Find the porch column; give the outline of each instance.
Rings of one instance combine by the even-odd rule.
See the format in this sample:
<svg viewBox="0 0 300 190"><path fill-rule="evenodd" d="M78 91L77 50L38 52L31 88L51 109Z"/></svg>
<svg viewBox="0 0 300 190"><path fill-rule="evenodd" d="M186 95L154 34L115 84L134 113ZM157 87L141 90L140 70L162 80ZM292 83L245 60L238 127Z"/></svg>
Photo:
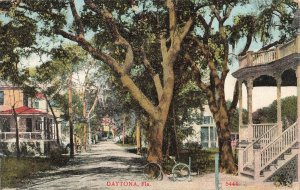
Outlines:
<svg viewBox="0 0 300 190"><path fill-rule="evenodd" d="M282 82L281 77L277 77L276 79L277 87L277 120L279 135L282 131L282 124L281 109L281 84Z"/></svg>
<svg viewBox="0 0 300 190"><path fill-rule="evenodd" d="M42 130L41 135L41 139L44 140L45 138L45 132L44 134L45 130L44 119L44 117L41 117L41 132Z"/></svg>
<svg viewBox="0 0 300 190"><path fill-rule="evenodd" d="M252 79L248 79L247 82L247 99L248 115L248 135L249 135L248 139L250 139L250 142L253 138L254 140L253 131L253 127L252 110L252 97L253 85L253 81Z"/></svg>
<svg viewBox="0 0 300 190"><path fill-rule="evenodd" d="M297 130L298 146L298 166L299 166L300 162L300 66L298 63L296 71L297 83L297 126L298 130ZM298 171L296 172L298 172L297 177L298 175L298 182L300 182L300 168L298 167Z"/></svg>
<svg viewBox="0 0 300 190"><path fill-rule="evenodd" d="M242 81L238 81L239 93L239 100L238 98L239 104L239 130L240 132L240 128L243 124L243 116L242 118L243 111L242 96Z"/></svg>

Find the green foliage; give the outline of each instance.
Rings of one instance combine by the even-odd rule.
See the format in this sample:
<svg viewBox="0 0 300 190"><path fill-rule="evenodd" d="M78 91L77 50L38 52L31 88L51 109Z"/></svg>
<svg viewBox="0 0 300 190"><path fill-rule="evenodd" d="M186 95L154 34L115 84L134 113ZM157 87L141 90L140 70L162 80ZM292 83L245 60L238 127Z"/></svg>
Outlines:
<svg viewBox="0 0 300 190"><path fill-rule="evenodd" d="M231 132L238 132L239 128L239 108L237 109L235 109L230 118L230 122L229 127L230 125ZM245 109L243 109L242 118L243 116L243 123L248 123L248 111ZM227 107L229 108L231 103L230 101L227 101Z"/></svg>
<svg viewBox="0 0 300 190"><path fill-rule="evenodd" d="M197 172L198 174L202 174L209 173L214 171L214 154L218 151L216 150L202 150L199 148L191 154L187 151L185 152L181 152L180 155L179 161L188 164L189 162L189 157L191 157L191 171L193 172Z"/></svg>
<svg viewBox="0 0 300 190"><path fill-rule="evenodd" d="M281 101L282 109L281 114L282 112L283 127L285 128L296 122L297 118L297 97L295 96L292 96L284 98ZM253 113L253 122L256 123L276 123L277 121L277 101L273 101L268 107L266 107L259 109Z"/></svg>

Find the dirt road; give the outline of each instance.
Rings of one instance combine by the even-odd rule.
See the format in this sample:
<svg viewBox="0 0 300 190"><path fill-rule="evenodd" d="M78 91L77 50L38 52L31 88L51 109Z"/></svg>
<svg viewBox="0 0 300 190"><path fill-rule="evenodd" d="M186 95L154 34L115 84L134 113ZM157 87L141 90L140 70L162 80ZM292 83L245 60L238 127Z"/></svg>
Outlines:
<svg viewBox="0 0 300 190"><path fill-rule="evenodd" d="M139 189L152 190L215 190L215 178L214 174L209 174L201 176L192 176L192 180L190 182L186 181L172 181L166 175L162 181L146 181L142 175L142 167L145 163L145 161L141 156L128 152L125 148L108 141L109 142L102 142L93 146L90 153L83 153L76 156L74 163L56 170L42 173L35 179L31 181L31 184L24 185L24 189L45 189L49 190L66 189L88 189L111 190L135 190ZM261 189L268 190L282 189L295 190L299 190L299 183L295 184L292 188L283 187L277 188L271 183L257 183L250 179L244 177L220 174L220 178L221 190L257 190Z"/></svg>

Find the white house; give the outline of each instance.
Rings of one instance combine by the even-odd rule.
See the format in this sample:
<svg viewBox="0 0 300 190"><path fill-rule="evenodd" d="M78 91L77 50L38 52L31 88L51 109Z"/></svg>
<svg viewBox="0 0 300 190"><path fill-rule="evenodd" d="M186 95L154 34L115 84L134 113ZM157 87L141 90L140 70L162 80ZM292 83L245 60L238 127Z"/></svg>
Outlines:
<svg viewBox="0 0 300 190"><path fill-rule="evenodd" d="M187 125L192 127L193 129L193 134L188 136L188 137L185 141L185 143L190 142L197 142L204 148L214 148L218 147L218 141L217 137L215 121L214 120L212 114L209 109L208 105L205 105L203 111L196 110L195 112L199 112L200 116L201 115L200 124L197 124L197 122L195 122L187 124Z"/></svg>

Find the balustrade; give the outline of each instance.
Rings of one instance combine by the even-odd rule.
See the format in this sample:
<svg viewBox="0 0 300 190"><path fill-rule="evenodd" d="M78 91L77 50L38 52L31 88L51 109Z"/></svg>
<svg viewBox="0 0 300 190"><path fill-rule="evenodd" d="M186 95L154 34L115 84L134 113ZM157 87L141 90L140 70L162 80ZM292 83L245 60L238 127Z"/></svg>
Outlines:
<svg viewBox="0 0 300 190"><path fill-rule="evenodd" d="M296 49L297 49L296 44L296 40L294 39L284 44L278 46L274 49L267 50L256 52L249 52L245 55L240 57L239 60L239 68L241 68L253 66L266 64L271 62L282 58L297 52Z"/></svg>
<svg viewBox="0 0 300 190"><path fill-rule="evenodd" d="M42 139L42 137L41 132L19 132L19 138L22 139ZM0 132L0 138L4 140L6 140L16 138L16 132Z"/></svg>

